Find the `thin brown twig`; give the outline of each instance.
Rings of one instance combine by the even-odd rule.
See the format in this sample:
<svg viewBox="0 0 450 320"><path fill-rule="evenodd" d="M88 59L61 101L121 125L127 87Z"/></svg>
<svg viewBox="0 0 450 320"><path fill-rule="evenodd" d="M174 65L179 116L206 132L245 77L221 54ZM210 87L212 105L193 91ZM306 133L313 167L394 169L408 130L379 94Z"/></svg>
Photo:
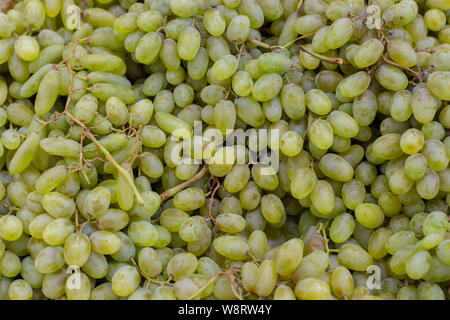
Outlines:
<svg viewBox="0 0 450 320"><path fill-rule="evenodd" d="M300 45L299 48L301 50L316 58L329 63L341 65L350 65L350 63L349 62L344 60L341 58L337 58L327 57L317 53L309 49L302 45Z"/></svg>
<svg viewBox="0 0 450 320"><path fill-rule="evenodd" d="M299 2L296 9L296 15L299 16L300 16L300 12L302 4L303 4L303 0L299 0Z"/></svg>
<svg viewBox="0 0 450 320"><path fill-rule="evenodd" d="M206 163L198 173L188 180L187 180L182 183L167 190L160 194L160 197L162 201L166 200L182 190L193 183L197 181L202 177L208 172L208 166Z"/></svg>
<svg viewBox="0 0 450 320"><path fill-rule="evenodd" d="M414 75L415 79L416 78L420 81L422 81L422 77L420 73L415 71L411 69L396 63L388 59L384 56L382 56L382 60L388 64L392 65L399 68L409 72Z"/></svg>

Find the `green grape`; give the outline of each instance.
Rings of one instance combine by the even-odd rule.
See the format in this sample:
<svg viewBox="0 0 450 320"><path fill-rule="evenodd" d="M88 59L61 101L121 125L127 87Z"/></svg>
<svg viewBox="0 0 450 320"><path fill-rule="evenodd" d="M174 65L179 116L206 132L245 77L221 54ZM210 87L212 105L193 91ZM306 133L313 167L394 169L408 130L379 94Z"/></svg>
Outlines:
<svg viewBox="0 0 450 320"><path fill-rule="evenodd" d="M351 296L353 292L354 288L354 281L351 274L348 269L342 266L339 266L332 271L330 278L330 284L331 290L337 297L346 299L344 298Z"/></svg>
<svg viewBox="0 0 450 320"><path fill-rule="evenodd" d="M277 279L278 277L276 267L276 262L269 260L264 260L259 267L256 275L257 281L255 287L255 293L260 296L267 296L271 294L274 289L276 285Z"/></svg>
<svg viewBox="0 0 450 320"><path fill-rule="evenodd" d="M138 286L140 281L140 277L138 271L134 267L130 266L122 266L115 272L112 278L112 289L115 294L119 296L127 296L134 292Z"/></svg>
<svg viewBox="0 0 450 320"><path fill-rule="evenodd" d="M91 246L93 251L99 254L112 254L120 249L120 238L113 233L106 231L96 231L89 236L91 242Z"/></svg>
<svg viewBox="0 0 450 320"><path fill-rule="evenodd" d="M8 289L8 295L11 300L31 300L33 295L33 291L32 288L29 283L24 280L20 279L16 280L11 283Z"/></svg>
<svg viewBox="0 0 450 320"><path fill-rule="evenodd" d="M349 41L351 37L354 30L354 26L353 22L349 19L345 17L346 18L341 18L332 23L327 31L326 31L324 40L327 47L331 49L335 49L340 47Z"/></svg>
<svg viewBox="0 0 450 320"><path fill-rule="evenodd" d="M183 252L175 255L174 257L170 259L166 268L166 272L173 278L177 280L194 273L197 268L198 262L196 256L191 253L187 252Z"/></svg>
<svg viewBox="0 0 450 320"><path fill-rule="evenodd" d="M346 241L350 238L354 231L355 227L355 223L354 219L351 215L347 213L343 213L334 218L331 224L329 234L330 232L330 238L333 242L338 243L342 243Z"/></svg>
<svg viewBox="0 0 450 320"><path fill-rule="evenodd" d="M133 242L137 245L142 247L146 247L154 245L158 241L159 237L156 227L147 221L133 221L129 226L128 231L128 235Z"/></svg>
<svg viewBox="0 0 450 320"><path fill-rule="evenodd" d="M325 281L315 278L305 278L297 283L295 289L295 293L298 299L303 300L327 300L330 295L331 291L329 285Z"/></svg>
<svg viewBox="0 0 450 320"><path fill-rule="evenodd" d="M384 45L380 40L376 39L369 39L360 45L359 47L355 49L354 55L352 59L355 65L359 68L365 68L370 66L374 64L378 61L382 54L384 49Z"/></svg>
<svg viewBox="0 0 450 320"><path fill-rule="evenodd" d="M248 244L241 239L235 236L220 236L214 240L214 249L219 253L224 256L234 260L243 260L247 258L248 252Z"/></svg>
<svg viewBox="0 0 450 320"><path fill-rule="evenodd" d="M34 264L37 271L43 274L50 274L57 271L65 264L64 257L64 250L60 247L56 247L48 246L39 251L39 252L35 258L35 262ZM45 283L45 278L44 281Z"/></svg>
<svg viewBox="0 0 450 320"><path fill-rule="evenodd" d="M359 271L363 271L365 272L368 267L372 264L372 257L361 247L354 244L344 244L339 251L338 258L339 262L342 266L346 267L351 270Z"/></svg>

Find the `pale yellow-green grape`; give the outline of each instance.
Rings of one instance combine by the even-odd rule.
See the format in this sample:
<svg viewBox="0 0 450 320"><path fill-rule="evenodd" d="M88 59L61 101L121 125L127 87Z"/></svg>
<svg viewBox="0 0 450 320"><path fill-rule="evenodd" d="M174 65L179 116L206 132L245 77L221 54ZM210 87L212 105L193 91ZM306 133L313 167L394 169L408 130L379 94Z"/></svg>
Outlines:
<svg viewBox="0 0 450 320"><path fill-rule="evenodd" d="M287 71L291 68L292 64L291 60L283 54L275 52L269 52L260 55L257 60L257 65L263 72L268 73L282 73Z"/></svg>
<svg viewBox="0 0 450 320"><path fill-rule="evenodd" d="M135 244L143 247L150 246L154 245L158 240L159 236L158 232L155 226L150 223L146 221L134 221L129 225L128 234L130 238Z"/></svg>
<svg viewBox="0 0 450 320"><path fill-rule="evenodd" d="M243 286L247 292L254 293L256 288L256 284L258 280L257 276L258 274L258 267L255 263L251 262L247 262L243 264L241 271L242 282Z"/></svg>
<svg viewBox="0 0 450 320"><path fill-rule="evenodd" d="M45 19L46 14L44 6L42 2L38 0L33 0L26 3L24 10L24 25L30 30L34 31L40 29L44 25Z"/></svg>
<svg viewBox="0 0 450 320"><path fill-rule="evenodd" d="M338 297L344 299L351 296L353 292L354 288L354 281L350 272L348 269L342 266L339 266L333 270L330 277L330 283L331 291Z"/></svg>
<svg viewBox="0 0 450 320"><path fill-rule="evenodd" d="M280 276L289 276L296 270L300 263L303 257L303 242L299 239L291 239L280 246L275 255L275 265L277 272Z"/></svg>
<svg viewBox="0 0 450 320"><path fill-rule="evenodd" d="M393 255L399 250L405 248L410 245L415 244L417 241L413 232L409 231L400 231L391 235L388 239L385 245L386 246L386 250L392 255Z"/></svg>
<svg viewBox="0 0 450 320"><path fill-rule="evenodd" d="M411 67L417 64L417 55L415 51L411 45L407 42L399 39L392 39L387 46L387 51L391 59L395 62L405 67Z"/></svg>
<svg viewBox="0 0 450 320"><path fill-rule="evenodd" d="M199 188L188 188L175 195L173 203L176 208L184 211L188 211L197 209L201 207L205 202L205 195L203 191Z"/></svg>
<svg viewBox="0 0 450 320"><path fill-rule="evenodd" d="M91 246L93 251L99 254L112 254L120 249L120 238L112 232L104 231L96 231L89 236L91 242Z"/></svg>
<svg viewBox="0 0 450 320"><path fill-rule="evenodd" d="M276 269L276 263L271 260L264 260L261 264L257 270L256 275L256 283L254 286L255 293L259 296L267 296L271 294L275 287L278 277Z"/></svg>
<svg viewBox="0 0 450 320"><path fill-rule="evenodd" d="M406 25L413 20L417 13L418 7L416 3L407 0L403 0L396 4L391 6L383 12L382 18L386 21L385 22L388 27L400 27Z"/></svg>
<svg viewBox="0 0 450 320"><path fill-rule="evenodd" d="M420 151L423 147L425 143L425 139L423 133L417 129L411 128L404 132L401 137L400 142L400 146L403 152L409 154L414 154Z"/></svg>
<svg viewBox="0 0 450 320"><path fill-rule="evenodd" d="M393 119L397 121L405 121L409 119L412 114L411 103L412 93L406 90L400 90L395 93L392 98L392 104L390 112Z"/></svg>
<svg viewBox="0 0 450 320"><path fill-rule="evenodd" d="M216 61L212 67L212 74L216 79L220 80L224 80L230 78L236 71L238 67L238 62L236 58L232 55L231 54L222 57Z"/></svg>
<svg viewBox="0 0 450 320"><path fill-rule="evenodd" d="M379 84L385 88L392 91L398 91L406 89L408 84L408 80L406 76L401 69L395 66L388 64L383 64L375 71L375 77Z"/></svg>
<svg viewBox="0 0 450 320"><path fill-rule="evenodd" d="M303 145L304 141L303 139L297 132L293 131L288 131L282 134L280 141L280 149L283 154L290 157L295 156L301 152Z"/></svg>
<svg viewBox="0 0 450 320"><path fill-rule="evenodd" d="M436 113L437 109L439 105L439 99L432 95L430 91L426 88L419 88L413 92L411 103L412 112L417 121L421 123L431 122Z"/></svg>
<svg viewBox="0 0 450 320"><path fill-rule="evenodd" d="M450 258L449 260L450 254L449 248L450 246L450 241L448 240L444 240L446 241L441 242L436 249L436 254L439 259L443 262L448 265L450 265Z"/></svg>
<svg viewBox="0 0 450 320"><path fill-rule="evenodd" d="M74 232L74 227L72 223L69 219L65 218L57 218L52 221L46 225L43 231L42 235L42 239L48 244L54 246L63 245L68 237Z"/></svg>
<svg viewBox="0 0 450 320"><path fill-rule="evenodd" d="M427 82L427 86L431 93L437 97L444 100L448 100L450 96L449 91L450 87L449 86L450 71L436 71L431 74L428 78Z"/></svg>
<svg viewBox="0 0 450 320"><path fill-rule="evenodd" d="M6 241L14 241L18 239L19 239L23 232L23 224L21 220L17 217L13 215L8 215L0 218L0 238Z"/></svg>
<svg viewBox="0 0 450 320"><path fill-rule="evenodd" d="M361 225L366 228L374 229L380 226L384 221L384 213L378 205L370 203L364 203L357 206L355 210L355 214L356 218Z"/></svg>
<svg viewBox="0 0 450 320"><path fill-rule="evenodd" d="M324 115L328 114L331 110L332 108L331 103L329 98L323 91L316 89L312 89L307 92L305 96L306 105L308 109L318 115Z"/></svg>
<svg viewBox="0 0 450 320"><path fill-rule="evenodd" d="M42 206L45 211L55 218L70 218L75 211L75 203L73 199L61 193L55 192L50 192L42 195Z"/></svg>
<svg viewBox="0 0 450 320"><path fill-rule="evenodd" d="M405 266L405 270L407 274L410 278L415 280L420 279L427 273L430 268L431 264L431 256L428 252L423 250L419 250L410 256L407 261Z"/></svg>
<svg viewBox="0 0 450 320"><path fill-rule="evenodd" d="M44 213L39 215L33 219L30 223L29 227L29 231L30 235L37 239L42 239L42 235L43 231L44 230L46 225L52 221L53 221L53 218L49 215Z"/></svg>
<svg viewBox="0 0 450 320"><path fill-rule="evenodd" d="M99 279L104 278L108 271L108 264L105 256L101 254L98 254L92 251L89 257L89 258L86 262L82 267L82 271L88 275L90 277L94 279Z"/></svg>
<svg viewBox="0 0 450 320"><path fill-rule="evenodd" d="M353 233L355 229L355 222L353 216L348 213L343 213L334 218L331 224L329 232L330 238L333 242L338 243L342 243L346 241L350 238Z"/></svg>
<svg viewBox="0 0 450 320"><path fill-rule="evenodd" d="M383 43L377 39L369 39L356 48L353 57L353 62L357 67L361 68L365 68L370 66L377 62L383 53L384 47Z"/></svg>
<svg viewBox="0 0 450 320"><path fill-rule="evenodd" d="M393 169L389 176L389 182L388 180L389 187L393 194L398 195L406 194L409 191L413 188L414 182L407 177L405 169L403 167L399 167L394 169Z"/></svg>
<svg viewBox="0 0 450 320"><path fill-rule="evenodd" d="M51 155L56 155L66 157L75 157L79 156L80 150L80 144L76 141L68 139L61 137L57 137L53 138L48 138L42 139L39 143L40 148L47 153Z"/></svg>
<svg viewBox="0 0 450 320"><path fill-rule="evenodd" d="M333 143L333 131L332 127L328 121L322 119L318 119L311 124L309 132L308 132L310 140L316 147L325 150L331 147Z"/></svg>
<svg viewBox="0 0 450 320"><path fill-rule="evenodd" d="M20 279L16 280L11 283L8 289L8 295L11 300L31 300L32 298L33 292L32 288L29 283L24 280Z"/></svg>
<svg viewBox="0 0 450 320"><path fill-rule="evenodd" d="M65 263L63 253L64 255L64 250L60 246L56 247L48 246L39 251L39 252L35 258L35 266L38 271L43 274L47 274L55 272L61 268ZM45 283L45 278L44 281Z"/></svg>
<svg viewBox="0 0 450 320"><path fill-rule="evenodd" d="M301 261L299 267L295 271L292 276L293 281L297 283L301 280L310 277L317 277L327 269L330 261L328 256L325 252L320 250L316 250L306 255Z"/></svg>
<svg viewBox="0 0 450 320"><path fill-rule="evenodd" d="M400 144L401 139L401 135L395 133L391 133L382 136L377 139L373 144L373 151L376 156L382 159L387 160L392 160L398 158L403 155L403 153Z"/></svg>
<svg viewBox="0 0 450 320"><path fill-rule="evenodd" d="M186 27L188 28L183 29L180 34L177 43L177 51L180 58L188 61L194 59L199 49L200 45L200 35L196 28L190 27Z"/></svg>
<svg viewBox="0 0 450 320"><path fill-rule="evenodd" d="M292 84L287 84L283 86L280 94L281 104L284 111L288 116L290 118L294 120L301 119L305 114L306 109L305 102L305 96L303 90L300 85Z"/></svg>
<svg viewBox="0 0 450 320"><path fill-rule="evenodd" d="M252 95L255 100L263 102L267 101L275 97L280 91L282 87L283 83L281 76L275 73L268 73L261 76L254 84L252 90Z"/></svg>
<svg viewBox="0 0 450 320"><path fill-rule="evenodd" d="M134 267L130 266L123 266L116 271L113 276L111 281L113 290L116 295L121 296L127 296L134 292L138 286L140 281L140 277L138 271Z"/></svg>
<svg viewBox="0 0 450 320"><path fill-rule="evenodd" d="M325 180L318 180L315 184L309 196L312 204L317 211L321 214L326 215L331 213L333 209L335 204L334 191L330 183Z"/></svg>
<svg viewBox="0 0 450 320"><path fill-rule="evenodd" d="M67 238L64 244L64 258L66 262L69 266L71 265L75 265L81 268L87 261L91 252L91 244L89 238L85 234L79 233L74 233Z"/></svg>
<svg viewBox="0 0 450 320"><path fill-rule="evenodd" d="M140 268L143 273L150 277L155 277L161 273L163 266L161 261L157 253L154 249L148 247L143 249L139 252L138 259L138 263Z"/></svg>
<svg viewBox="0 0 450 320"><path fill-rule="evenodd" d="M161 225L168 229L169 231L174 232L178 232L181 224L188 218L189 218L189 215L183 211L174 208L170 208L170 209L165 210L161 213L160 217Z"/></svg>
<svg viewBox="0 0 450 320"><path fill-rule="evenodd" d="M108 210L111 199L111 194L108 188L99 186L89 191L83 204L84 209L85 213L97 219L102 217L106 212Z"/></svg>
<svg viewBox="0 0 450 320"><path fill-rule="evenodd" d="M313 33L315 32L322 27L326 25L326 18L318 14L309 14L300 17L296 19L294 26L294 30L298 33L302 35Z"/></svg>
<svg viewBox="0 0 450 320"><path fill-rule="evenodd" d="M444 12L438 9L434 8L427 11L424 16L424 20L426 25L429 30L434 31L438 31L442 29L446 24L446 17Z"/></svg>
<svg viewBox="0 0 450 320"><path fill-rule="evenodd" d="M50 70L43 78L40 83L39 88L37 92L35 104L35 110L39 115L43 115L50 111L58 96L58 92L60 84L58 71L54 70Z"/></svg>
<svg viewBox="0 0 450 320"><path fill-rule="evenodd" d="M444 292L442 290L438 285L433 283L427 282L426 283L425 281L420 283L418 287L418 291L419 299L422 300L444 300L445 298Z"/></svg>
<svg viewBox="0 0 450 320"><path fill-rule="evenodd" d="M391 235L392 234L391 230L390 230L386 228L379 228L371 234L368 245L368 252L370 256L377 260L383 258L387 253L386 246L386 242Z"/></svg>
<svg viewBox="0 0 450 320"><path fill-rule="evenodd" d="M367 252L364 248L354 244L346 244L339 249L338 259L340 264L346 267L351 270L365 272L367 268L371 265L373 261L371 256Z"/></svg>
<svg viewBox="0 0 450 320"><path fill-rule="evenodd" d="M384 211L385 216L391 217L395 216L399 214L402 208L402 204L397 196L389 192L383 192L378 199L378 203L379 207Z"/></svg>
<svg viewBox="0 0 450 320"><path fill-rule="evenodd" d="M118 203L121 209L124 210L128 210L132 208L134 201L134 196L133 192L129 183L125 178L123 173L119 172L117 178L117 197ZM122 168L128 172L129 175L131 171L130 165L126 162L122 164Z"/></svg>
<svg viewBox="0 0 450 320"><path fill-rule="evenodd" d="M446 152L444 143L437 139L434 138L425 140L425 145L422 151L422 153L425 157L427 159L428 167L431 169L439 172L447 168L450 158Z"/></svg>
<svg viewBox="0 0 450 320"><path fill-rule="evenodd" d="M34 265L34 260L30 255L22 260L21 273L20 273L22 277L31 287L35 289L37 288L41 288L43 283L44 275L38 272Z"/></svg>
<svg viewBox="0 0 450 320"><path fill-rule="evenodd" d="M216 225L219 230L229 233L236 233L242 231L245 227L246 223L244 218L243 218L239 215L232 213L221 213L223 214L219 214L216 218Z"/></svg>
<svg viewBox="0 0 450 320"><path fill-rule="evenodd" d="M251 22L247 15L237 15L231 20L227 27L226 34L226 38L230 41L239 44L246 40L250 32L250 28Z"/></svg>
<svg viewBox="0 0 450 320"><path fill-rule="evenodd" d="M337 154L328 153L321 158L319 163L319 167L323 174L328 177L332 179L337 181L346 182L352 179L354 171L350 164Z"/></svg>
<svg viewBox="0 0 450 320"><path fill-rule="evenodd" d="M77 102L74 108L74 116L79 120L86 123L91 123L95 118L98 106L98 101L96 97L91 94L86 94Z"/></svg>
<svg viewBox="0 0 450 320"><path fill-rule="evenodd" d="M235 260L243 260L247 257L249 249L247 243L241 239L235 236L220 236L214 240L214 248L217 252L226 257Z"/></svg>
<svg viewBox="0 0 450 320"><path fill-rule="evenodd" d="M434 170L430 169L426 169L423 176L416 182L416 190L417 192L422 198L427 199L432 199L438 194L439 190L439 176Z"/></svg>
<svg viewBox="0 0 450 320"><path fill-rule="evenodd" d="M22 35L15 41L14 46L15 53L22 59L26 61L32 61L36 59L39 53L39 45L36 39L32 38L31 36L23 35Z"/></svg>
<svg viewBox="0 0 450 320"><path fill-rule="evenodd" d="M171 258L167 265L166 270L167 274L174 279L177 280L194 273L197 268L198 264L198 260L192 253L186 252L181 253L177 254Z"/></svg>
<svg viewBox="0 0 450 320"><path fill-rule="evenodd" d="M303 300L326 300L330 297L331 291L329 285L325 281L315 278L305 278L298 282L295 287L295 293L298 299Z"/></svg>
<svg viewBox="0 0 450 320"><path fill-rule="evenodd" d="M325 34L325 43L327 47L331 49L335 49L340 47L344 45L348 41L349 41L352 35L354 28L353 22L349 19L345 17L346 18L341 18L333 22Z"/></svg>
<svg viewBox="0 0 450 320"><path fill-rule="evenodd" d="M42 291L45 296L50 299L55 299L59 298L64 295L65 291L65 281L69 275L65 270L61 270L57 272L45 275L42 286Z"/></svg>
<svg viewBox="0 0 450 320"><path fill-rule="evenodd" d="M267 252L268 248L268 242L265 233L260 230L254 230L250 235L248 239L248 242L250 253L258 259L260 259L264 258Z"/></svg>

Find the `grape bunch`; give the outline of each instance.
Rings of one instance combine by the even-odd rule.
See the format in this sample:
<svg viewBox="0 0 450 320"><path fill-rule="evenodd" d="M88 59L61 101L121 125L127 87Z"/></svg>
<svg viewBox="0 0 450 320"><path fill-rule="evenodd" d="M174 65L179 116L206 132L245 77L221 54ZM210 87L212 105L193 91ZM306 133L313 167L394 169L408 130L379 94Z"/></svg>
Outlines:
<svg viewBox="0 0 450 320"><path fill-rule="evenodd" d="M450 296L450 105L450 1L444 0L108 0L2 0L0 22L0 299L137 300L206 299L357 300L361 299L444 300Z"/></svg>

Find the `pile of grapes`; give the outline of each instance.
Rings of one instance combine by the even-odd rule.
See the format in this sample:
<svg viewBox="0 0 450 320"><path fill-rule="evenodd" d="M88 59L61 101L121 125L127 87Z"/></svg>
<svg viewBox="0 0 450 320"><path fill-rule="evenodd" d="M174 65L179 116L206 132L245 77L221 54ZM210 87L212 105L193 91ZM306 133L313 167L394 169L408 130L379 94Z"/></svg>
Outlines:
<svg viewBox="0 0 450 320"><path fill-rule="evenodd" d="M0 22L0 299L142 299L146 300L173 299L343 299L448 299L450 282L450 105L450 1L444 0L147 0L2 0Z"/></svg>

